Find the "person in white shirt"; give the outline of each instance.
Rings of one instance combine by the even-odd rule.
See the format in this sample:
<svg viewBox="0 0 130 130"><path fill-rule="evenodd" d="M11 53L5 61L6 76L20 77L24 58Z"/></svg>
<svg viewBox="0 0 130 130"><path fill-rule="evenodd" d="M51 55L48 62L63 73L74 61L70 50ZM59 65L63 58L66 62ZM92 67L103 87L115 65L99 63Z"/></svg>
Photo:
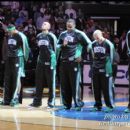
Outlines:
<svg viewBox="0 0 130 130"><path fill-rule="evenodd" d="M30 20L29 18L28 23L26 27L25 25L24 32L29 32L27 33L34 34L32 33L36 34L36 28L33 24L32 22L33 22L31 18Z"/></svg>
<svg viewBox="0 0 130 130"><path fill-rule="evenodd" d="M76 19L77 17L76 11L71 7L73 6L69 4L66 10L65 11L65 15L66 13L69 17L70 19L70 15L73 14L73 18Z"/></svg>
<svg viewBox="0 0 130 130"><path fill-rule="evenodd" d="M44 15L42 12L39 17L37 19L36 23L36 27L38 31L42 31L41 30L42 25L45 20Z"/></svg>
<svg viewBox="0 0 130 130"><path fill-rule="evenodd" d="M20 10L19 15L20 17L22 13L23 14L24 14L26 21L28 18L28 12L23 5L22 10Z"/></svg>
<svg viewBox="0 0 130 130"><path fill-rule="evenodd" d="M13 1L10 3L12 11L14 9L19 9L19 2L17 1Z"/></svg>
<svg viewBox="0 0 130 130"><path fill-rule="evenodd" d="M45 5L46 4L42 4L41 9L40 7L40 12L44 14L46 10Z"/></svg>

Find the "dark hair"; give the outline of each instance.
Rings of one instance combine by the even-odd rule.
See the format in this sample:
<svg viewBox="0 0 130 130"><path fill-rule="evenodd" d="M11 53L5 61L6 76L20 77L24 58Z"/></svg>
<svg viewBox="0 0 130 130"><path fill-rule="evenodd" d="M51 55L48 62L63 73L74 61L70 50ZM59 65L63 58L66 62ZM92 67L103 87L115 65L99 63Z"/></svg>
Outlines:
<svg viewBox="0 0 130 130"><path fill-rule="evenodd" d="M76 23L74 19L69 19L68 18L67 23L74 23L72 24L76 25Z"/></svg>
<svg viewBox="0 0 130 130"><path fill-rule="evenodd" d="M113 38L114 39L115 38L119 38L119 36L118 35L114 35Z"/></svg>

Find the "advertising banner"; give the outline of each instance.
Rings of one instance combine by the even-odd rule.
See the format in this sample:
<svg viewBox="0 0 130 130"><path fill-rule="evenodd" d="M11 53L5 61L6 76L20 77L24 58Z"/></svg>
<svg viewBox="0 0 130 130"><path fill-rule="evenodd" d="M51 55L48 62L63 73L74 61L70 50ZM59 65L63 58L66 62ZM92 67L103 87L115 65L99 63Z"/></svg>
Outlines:
<svg viewBox="0 0 130 130"><path fill-rule="evenodd" d="M128 65L118 65L118 69L116 78L115 83L115 84L120 85L128 85ZM87 82L87 84L91 83L91 72L90 65L84 65L84 69L83 73L84 75L84 79L83 80L86 85Z"/></svg>

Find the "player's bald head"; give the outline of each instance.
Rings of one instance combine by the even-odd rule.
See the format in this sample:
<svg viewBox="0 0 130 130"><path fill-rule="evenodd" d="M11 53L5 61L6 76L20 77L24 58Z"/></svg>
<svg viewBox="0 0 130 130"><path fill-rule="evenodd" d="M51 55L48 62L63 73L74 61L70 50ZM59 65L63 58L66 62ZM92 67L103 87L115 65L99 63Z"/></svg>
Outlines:
<svg viewBox="0 0 130 130"><path fill-rule="evenodd" d="M94 39L100 38L103 37L102 31L101 30L98 30L94 31L93 35Z"/></svg>
<svg viewBox="0 0 130 130"><path fill-rule="evenodd" d="M50 30L51 26L49 22L43 22L42 26L42 30Z"/></svg>

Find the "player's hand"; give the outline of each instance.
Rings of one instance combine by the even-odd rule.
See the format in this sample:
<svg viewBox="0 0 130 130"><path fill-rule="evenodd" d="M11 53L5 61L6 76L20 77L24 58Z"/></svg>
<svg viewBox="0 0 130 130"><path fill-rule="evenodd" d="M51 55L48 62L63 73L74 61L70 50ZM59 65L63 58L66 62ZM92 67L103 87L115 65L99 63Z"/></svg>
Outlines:
<svg viewBox="0 0 130 130"><path fill-rule="evenodd" d="M79 56L78 59L77 57L75 61L77 62L81 62L82 60L81 56L80 58Z"/></svg>
<svg viewBox="0 0 130 130"><path fill-rule="evenodd" d="M65 40L64 39L63 46L65 46L69 43L67 42L69 41Z"/></svg>

